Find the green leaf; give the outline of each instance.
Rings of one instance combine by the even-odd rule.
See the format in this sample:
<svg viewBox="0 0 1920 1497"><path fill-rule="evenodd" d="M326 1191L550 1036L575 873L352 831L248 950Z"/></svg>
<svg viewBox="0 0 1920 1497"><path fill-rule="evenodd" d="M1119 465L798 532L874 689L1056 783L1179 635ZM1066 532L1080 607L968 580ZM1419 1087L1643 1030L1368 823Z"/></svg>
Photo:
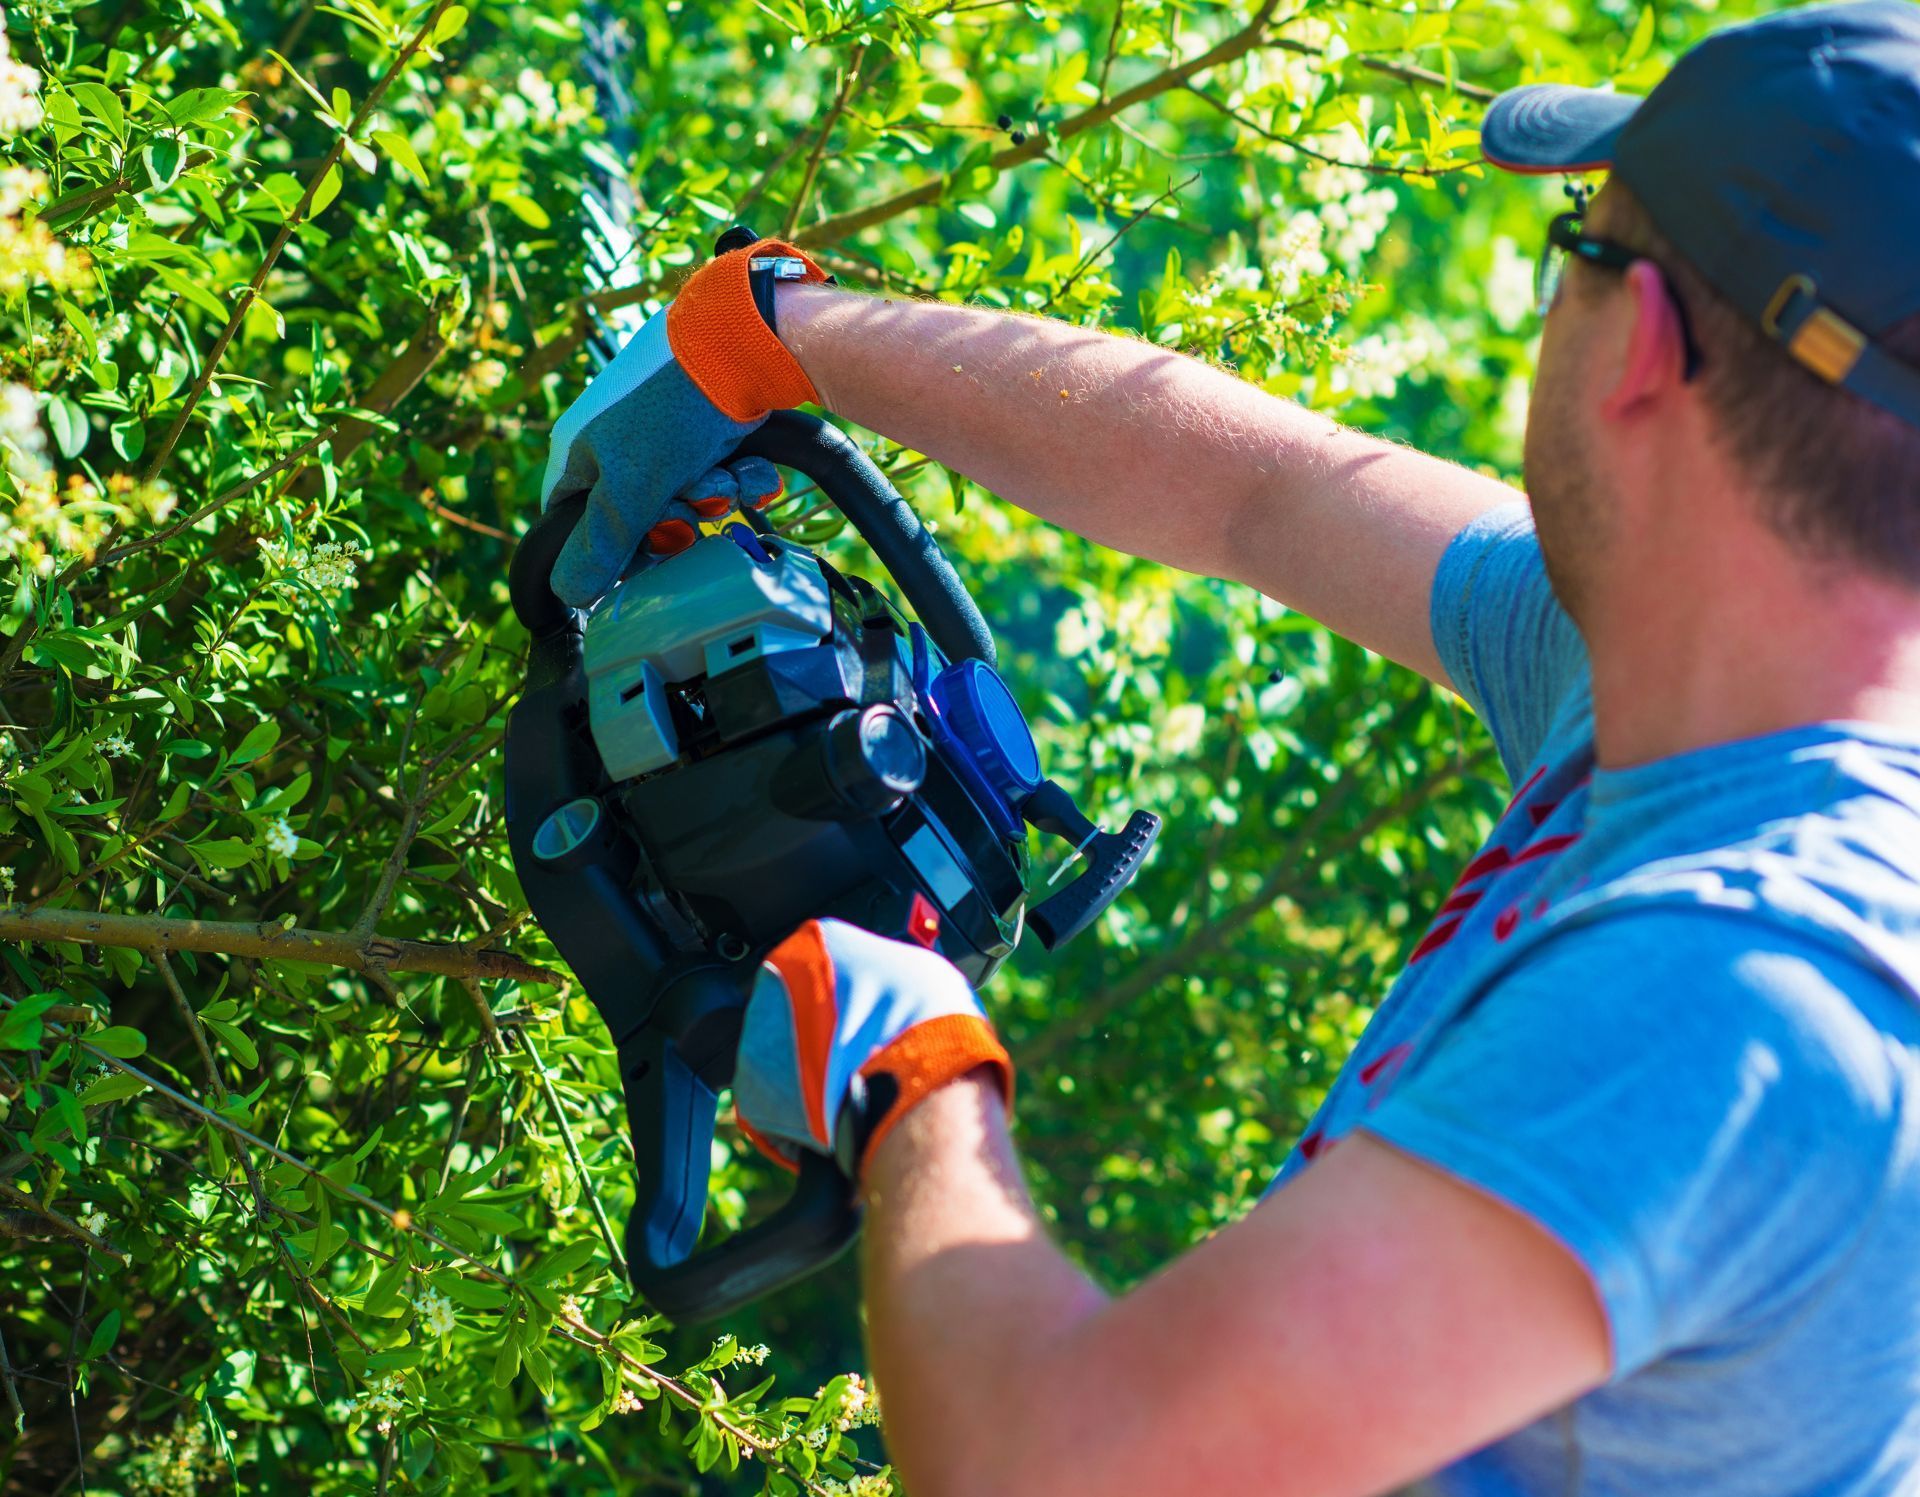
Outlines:
<svg viewBox="0 0 1920 1497"><path fill-rule="evenodd" d="M329 168L314 192L307 213L309 219L317 219L340 193L344 178L337 162Z"/></svg>
<svg viewBox="0 0 1920 1497"><path fill-rule="evenodd" d="M292 63L276 51L268 48L268 55L281 65L287 74L313 101L324 115L331 115L331 103L315 86L306 79Z"/></svg>
<svg viewBox="0 0 1920 1497"><path fill-rule="evenodd" d="M401 1309L401 1291L409 1276L411 1266L406 1256L402 1254L397 1256L376 1275L364 1299L363 1306L367 1313L383 1316L399 1313Z"/></svg>
<svg viewBox="0 0 1920 1497"><path fill-rule="evenodd" d="M465 25L469 12L465 5L456 4L448 7L435 25L428 43L437 48L458 34Z"/></svg>
<svg viewBox="0 0 1920 1497"><path fill-rule="evenodd" d="M600 1250L600 1244L591 1239L583 1239L558 1250L529 1270L529 1276L533 1282L544 1285L557 1283L567 1279L583 1266L594 1259Z"/></svg>
<svg viewBox="0 0 1920 1497"><path fill-rule="evenodd" d="M545 209L529 198L515 192L497 193L494 199L529 226L537 230L550 228L551 220Z"/></svg>
<svg viewBox="0 0 1920 1497"><path fill-rule="evenodd" d="M55 442L56 449L62 457L71 458L77 456L86 445L89 433L89 424L84 411L76 402L63 395L56 394L50 398L46 413L48 425Z"/></svg>
<svg viewBox="0 0 1920 1497"><path fill-rule="evenodd" d="M497 1387L504 1387L510 1384L517 1375L521 1364L522 1348L517 1336L510 1335L503 1338L492 1369L492 1382Z"/></svg>
<svg viewBox="0 0 1920 1497"><path fill-rule="evenodd" d="M129 415L116 420L109 426L112 447L121 457L130 462L137 460L145 448L145 425L138 417Z"/></svg>
<svg viewBox="0 0 1920 1497"><path fill-rule="evenodd" d="M228 759L229 766L236 767L254 762L270 751L278 742L281 732L280 724L274 719L264 717L247 733Z"/></svg>
<svg viewBox="0 0 1920 1497"><path fill-rule="evenodd" d="M200 87L187 90L165 105L165 112L174 125L182 127L205 123L223 117L234 105L252 96L248 92L215 87Z"/></svg>
<svg viewBox="0 0 1920 1497"><path fill-rule="evenodd" d="M1624 72L1634 67L1646 57L1654 41L1657 18L1653 4L1647 4L1642 9L1629 42L1618 64L1618 71Z"/></svg>
<svg viewBox="0 0 1920 1497"><path fill-rule="evenodd" d="M90 1361L109 1350L117 1338L122 1321L121 1311L117 1308L112 1310L97 1324L85 1350L82 1355L82 1360Z"/></svg>
<svg viewBox="0 0 1920 1497"><path fill-rule="evenodd" d="M133 1096L147 1089L148 1082L118 1071L96 1079L81 1091L79 1099L83 1107L94 1107Z"/></svg>
<svg viewBox="0 0 1920 1497"><path fill-rule="evenodd" d="M155 138L141 153L151 179L151 187L156 190L168 187L178 178L186 157L185 147L177 137L166 136Z"/></svg>
<svg viewBox="0 0 1920 1497"><path fill-rule="evenodd" d="M0 1050L32 1050L40 1047L42 1039L42 1014L54 1004L66 1001L65 995L56 991L26 995L0 1016Z"/></svg>
<svg viewBox="0 0 1920 1497"><path fill-rule="evenodd" d="M258 1065L259 1059L258 1051L253 1042L247 1035L233 1024L219 1020L207 1019L203 1014L201 1018L205 1027L213 1031L241 1064L249 1069Z"/></svg>
<svg viewBox="0 0 1920 1497"><path fill-rule="evenodd" d="M389 130L375 130L370 138L379 145L389 158L423 185L427 185L428 179L419 156L406 136L397 131Z"/></svg>
<svg viewBox="0 0 1920 1497"><path fill-rule="evenodd" d="M524 1229L525 1223L517 1216L501 1208L470 1200L456 1203L446 1208L445 1213L485 1231L509 1236Z"/></svg>
<svg viewBox="0 0 1920 1497"><path fill-rule="evenodd" d="M509 1303L509 1295L505 1289L492 1283L465 1277L456 1273L435 1275L433 1284L457 1304L474 1309L500 1309Z"/></svg>
<svg viewBox="0 0 1920 1497"><path fill-rule="evenodd" d="M147 1050L146 1036L138 1029L128 1026L111 1026L100 1030L87 1033L84 1037L94 1048L121 1059L135 1059Z"/></svg>
<svg viewBox="0 0 1920 1497"><path fill-rule="evenodd" d="M100 83L87 81L70 84L71 92L84 109L106 124L116 140L124 141L126 132L126 121L124 109L118 97L111 89Z"/></svg>
<svg viewBox="0 0 1920 1497"><path fill-rule="evenodd" d="M227 306L207 288L191 277L169 266L157 264L150 268L160 283L219 322L224 322L229 314Z"/></svg>
<svg viewBox="0 0 1920 1497"><path fill-rule="evenodd" d="M244 867L253 861L256 850L251 843L232 837L203 840L189 845L188 850L203 866L218 870Z"/></svg>

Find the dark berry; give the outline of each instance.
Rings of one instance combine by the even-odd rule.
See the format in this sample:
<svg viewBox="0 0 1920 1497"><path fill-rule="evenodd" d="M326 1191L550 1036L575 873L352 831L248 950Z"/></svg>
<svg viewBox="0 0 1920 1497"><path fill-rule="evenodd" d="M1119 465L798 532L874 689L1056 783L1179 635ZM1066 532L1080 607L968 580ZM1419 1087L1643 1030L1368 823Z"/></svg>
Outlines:
<svg viewBox="0 0 1920 1497"><path fill-rule="evenodd" d="M998 116L996 122L996 127L1003 131L1010 129L1013 123L1011 116L1003 113Z"/></svg>
<svg viewBox="0 0 1920 1497"><path fill-rule="evenodd" d="M1015 146L1023 145L1026 141L1027 137L1025 133L1016 129L1010 135L1010 141Z"/></svg>

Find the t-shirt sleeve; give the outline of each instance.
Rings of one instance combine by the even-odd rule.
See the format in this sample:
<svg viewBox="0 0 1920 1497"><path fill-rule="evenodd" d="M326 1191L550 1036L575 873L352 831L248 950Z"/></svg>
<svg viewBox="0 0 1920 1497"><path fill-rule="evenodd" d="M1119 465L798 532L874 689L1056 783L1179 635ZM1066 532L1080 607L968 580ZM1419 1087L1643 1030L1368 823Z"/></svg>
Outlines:
<svg viewBox="0 0 1920 1497"><path fill-rule="evenodd" d="M1471 520L1447 547L1437 571L1430 601L1430 626L1437 652L1453 683L1488 726L1509 776L1517 782L1545 739L1560 704L1583 673L1587 659L1583 640L1552 592L1528 506L1523 502L1498 507Z"/></svg>
<svg viewBox="0 0 1920 1497"><path fill-rule="evenodd" d="M1594 1282L1611 1328L1616 1380L1672 1350L1736 1335L1817 1292L1870 1217L1898 1143L1896 1087L1885 1041L1866 1014L1901 1002L1880 978L1819 948L1725 917L1658 911L1615 916L1552 939L1424 1045L1360 1128L1490 1194L1541 1225L1575 1255Z"/></svg>

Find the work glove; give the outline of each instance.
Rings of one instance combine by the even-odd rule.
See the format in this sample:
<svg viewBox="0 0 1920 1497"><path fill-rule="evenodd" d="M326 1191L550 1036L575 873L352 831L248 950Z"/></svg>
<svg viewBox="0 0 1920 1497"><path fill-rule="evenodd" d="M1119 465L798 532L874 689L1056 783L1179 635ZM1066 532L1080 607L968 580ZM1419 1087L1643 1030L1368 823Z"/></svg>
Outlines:
<svg viewBox="0 0 1920 1497"><path fill-rule="evenodd" d="M953 965L930 949L882 937L840 920L809 920L767 955L744 1016L734 1082L734 1101L743 1130L774 1161L795 1168L801 1148L834 1156L857 1178L881 1139L926 1095L981 1066L991 1067L1007 1107L1012 1108L1012 1063L970 985Z"/></svg>
<svg viewBox="0 0 1920 1497"><path fill-rule="evenodd" d="M808 281L823 282L828 276L797 249L779 240L767 240L715 257L692 275L674 301L644 324L555 424L542 490L543 508L584 491L587 509L558 557L552 576L553 590L571 607L586 607L614 584L643 545L665 555L693 543L703 514L697 505L724 490L711 487L718 464L772 411L817 400L812 383L756 308L749 282L748 263L758 257L790 257L803 263Z"/></svg>

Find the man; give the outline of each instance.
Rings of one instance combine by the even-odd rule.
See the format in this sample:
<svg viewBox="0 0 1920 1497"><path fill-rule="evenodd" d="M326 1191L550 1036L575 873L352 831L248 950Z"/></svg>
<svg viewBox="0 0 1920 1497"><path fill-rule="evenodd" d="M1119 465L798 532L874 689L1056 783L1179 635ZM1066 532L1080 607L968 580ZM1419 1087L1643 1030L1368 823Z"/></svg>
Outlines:
<svg viewBox="0 0 1920 1497"><path fill-rule="evenodd" d="M1420 1481L1442 1493L1920 1493L1920 6L1876 0L1789 12L1711 37L1645 101L1559 88L1519 89L1488 111L1484 153L1515 171L1613 172L1588 212L1555 222L1542 287L1547 316L1525 457L1532 511L1475 474L1356 434L1166 351L1047 321L841 293L790 247L766 244L705 266L558 427L549 493L594 489L560 585L586 604L643 544L667 553L691 536L675 505L766 487L750 468L701 475L770 407L816 400L1097 541L1254 586L1465 695L1489 723L1518 793L1379 1011L1313 1125L1258 1208L1119 1300L1090 1285L1044 1236L1005 1131L1011 1067L967 985L936 955L834 922L808 924L771 955L749 1011L736 1096L743 1117L786 1150L853 1145L862 1165L870 1342L894 1457L914 1494L1367 1493Z"/></svg>

